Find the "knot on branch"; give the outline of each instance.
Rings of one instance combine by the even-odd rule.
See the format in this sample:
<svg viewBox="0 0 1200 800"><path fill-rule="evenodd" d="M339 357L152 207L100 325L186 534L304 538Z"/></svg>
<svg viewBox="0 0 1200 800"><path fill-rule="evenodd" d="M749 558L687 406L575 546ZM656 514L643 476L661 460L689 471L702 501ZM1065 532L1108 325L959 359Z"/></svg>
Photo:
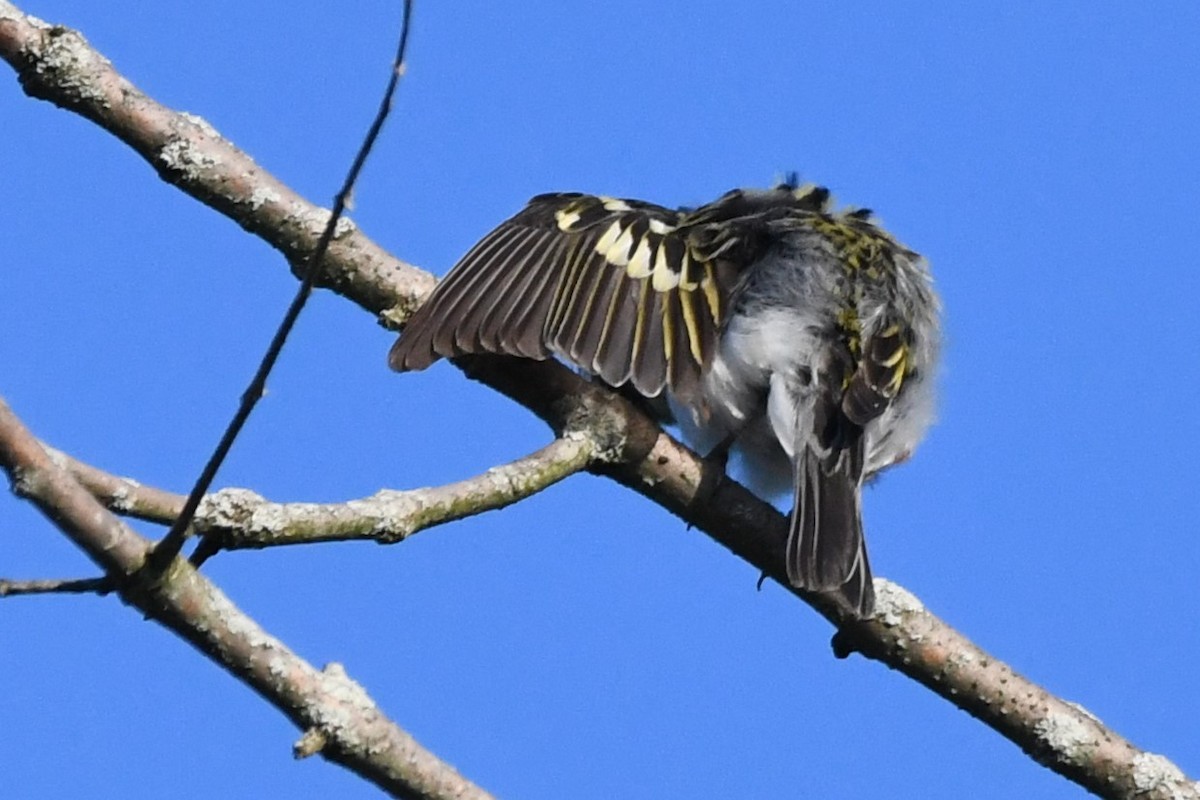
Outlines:
<svg viewBox="0 0 1200 800"><path fill-rule="evenodd" d="M198 533L207 533L222 529L247 527L251 522L254 512L267 502L265 498L251 490L236 488L226 488L204 497L197 509L195 524Z"/></svg>
<svg viewBox="0 0 1200 800"><path fill-rule="evenodd" d="M294 759L301 760L317 754L324 750L328 743L328 739L320 729L314 727L306 730L301 737L293 746Z"/></svg>
<svg viewBox="0 0 1200 800"><path fill-rule="evenodd" d="M309 705L308 726L302 736L293 746L293 754L298 760L323 752L332 747L340 751L355 750L365 752L376 750L383 744L378 731L372 731L370 726L363 726L361 720L379 717L378 708L363 687L351 678L340 663L332 662L325 665L317 675L313 688L315 693L314 702Z"/></svg>
<svg viewBox="0 0 1200 800"><path fill-rule="evenodd" d="M280 523L281 510L279 505L248 489L228 488L205 496L198 507L192 525L197 534L204 537L204 554L196 563L201 563L217 552L238 547L264 547Z"/></svg>
<svg viewBox="0 0 1200 800"><path fill-rule="evenodd" d="M19 71L19 79L24 90L31 96L43 99L49 99L72 108L83 108L92 103L108 104L104 92L90 77L97 66L111 66L109 62L89 46L85 38L78 32L61 26L52 26L42 21L25 18L41 29L40 43L24 48L24 68Z"/></svg>
<svg viewBox="0 0 1200 800"><path fill-rule="evenodd" d="M611 402L611 398L591 392L578 396L563 420L561 436L565 438L587 439L593 443L595 460L604 463L615 463L630 460L627 455L630 436L631 420L625 410Z"/></svg>

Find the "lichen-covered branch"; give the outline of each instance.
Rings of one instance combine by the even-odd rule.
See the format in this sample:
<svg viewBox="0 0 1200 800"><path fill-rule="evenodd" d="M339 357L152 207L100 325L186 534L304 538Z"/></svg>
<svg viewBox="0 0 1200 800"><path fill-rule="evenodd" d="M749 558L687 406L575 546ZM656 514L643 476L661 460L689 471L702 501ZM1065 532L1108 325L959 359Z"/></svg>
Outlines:
<svg viewBox="0 0 1200 800"><path fill-rule="evenodd" d="M1043 764L1105 798L1200 798L1200 789L1165 758L1138 749L1082 709L1053 696L981 650L921 606L911 594L885 581L877 582L877 618L863 623L848 622L838 608L819 597L802 596L841 628L834 642L841 653L857 651L909 676L1003 734ZM0 0L0 55L16 68L27 91L95 120L145 156L166 179L294 256L309 248L316 235L311 220L322 213L303 202L199 120L170 112L135 90L75 33L34 23ZM470 376L515 399L542 417L556 431L587 429L609 459L592 469L629 486L703 531L783 585L784 518L667 435L620 397L588 382L556 363L477 357L459 362ZM400 323L433 283L429 275L389 257L355 230L347 232L330 252L328 283L337 291L387 322ZM123 92L132 91L138 108L128 109Z"/></svg>
<svg viewBox="0 0 1200 800"><path fill-rule="evenodd" d="M222 549L256 548L327 541L363 539L392 544L428 527L510 505L548 487L590 465L596 453L591 438L583 433L568 434L524 458L493 468L473 478L441 486L409 490L382 490L370 498L330 504L269 502L249 489L225 489L207 497L199 510L195 522L198 533L217 538Z"/></svg>
<svg viewBox="0 0 1200 800"><path fill-rule="evenodd" d="M47 453L56 464L70 473L77 481L110 510L120 515L166 525L170 525L178 516L186 500L185 496L142 484L132 478L117 476L80 461L63 452L42 444Z"/></svg>
<svg viewBox="0 0 1200 800"><path fill-rule="evenodd" d="M109 512L52 458L0 399L0 465L9 476L14 492L31 500L107 574L124 601L175 632L285 713L305 734L297 748L301 755L317 752L350 769L395 796L402 798L484 800L491 796L465 779L389 720L365 692L338 664L318 671L242 612L215 586L184 561L177 559L163 572L144 570L152 545Z"/></svg>
<svg viewBox="0 0 1200 800"><path fill-rule="evenodd" d="M588 467L602 455L588 431L569 432L531 454L485 471L480 475L445 485L407 490L383 490L370 497L338 503L274 503L247 489L227 488L206 496L193 521L197 532L214 541L219 548L229 550L348 540L371 540L386 544L398 542L424 529L491 510L502 508L543 490ZM176 519L186 497L105 472L44 444L47 454L105 506L117 514L169 525Z"/></svg>

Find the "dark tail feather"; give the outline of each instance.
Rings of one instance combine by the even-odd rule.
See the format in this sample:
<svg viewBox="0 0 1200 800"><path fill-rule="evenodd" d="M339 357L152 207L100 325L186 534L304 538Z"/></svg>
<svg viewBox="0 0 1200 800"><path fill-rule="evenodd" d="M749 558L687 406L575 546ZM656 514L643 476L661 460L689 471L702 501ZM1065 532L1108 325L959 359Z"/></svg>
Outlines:
<svg viewBox="0 0 1200 800"><path fill-rule="evenodd" d="M862 439L836 454L836 460L827 467L809 446L797 452L794 465L795 498L786 550L786 568L789 581L796 587L819 592L837 592L848 600L860 616L869 615L873 602L873 588L864 544L860 508L860 489L862 466Z"/></svg>
<svg viewBox="0 0 1200 800"><path fill-rule="evenodd" d="M860 545L859 556L849 578L840 588L837 593L841 600L845 602L851 612L860 619L870 617L874 611L875 595L873 585L873 578L867 555L864 538L860 537Z"/></svg>

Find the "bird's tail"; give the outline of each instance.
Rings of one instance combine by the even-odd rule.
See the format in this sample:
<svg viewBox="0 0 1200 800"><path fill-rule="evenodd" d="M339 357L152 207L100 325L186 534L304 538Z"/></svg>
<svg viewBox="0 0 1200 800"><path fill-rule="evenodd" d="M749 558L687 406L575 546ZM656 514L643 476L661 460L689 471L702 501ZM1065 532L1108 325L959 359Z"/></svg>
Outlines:
<svg viewBox="0 0 1200 800"><path fill-rule="evenodd" d="M799 446L794 456L794 503L786 549L787 576L793 586L811 591L836 593L849 603L852 611L859 617L870 616L874 602L873 584L865 547L861 517L861 483L863 463L863 440L856 436L854 442L835 449L824 458L809 445Z"/></svg>

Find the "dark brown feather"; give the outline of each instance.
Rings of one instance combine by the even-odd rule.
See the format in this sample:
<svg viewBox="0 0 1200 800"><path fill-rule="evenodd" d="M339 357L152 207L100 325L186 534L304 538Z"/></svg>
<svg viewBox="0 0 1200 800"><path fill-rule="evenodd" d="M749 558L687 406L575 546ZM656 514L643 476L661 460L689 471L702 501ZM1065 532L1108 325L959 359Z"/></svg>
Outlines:
<svg viewBox="0 0 1200 800"><path fill-rule="evenodd" d="M546 358L550 353L546 331L546 321L555 302L562 272L566 269L565 265L580 257L579 253L586 249L586 244L581 237L556 237L563 247L548 254L553 261L542 266L531 293L530 302L523 308L518 308L497 341L497 348L487 352L502 352L536 358Z"/></svg>
<svg viewBox="0 0 1200 800"><path fill-rule="evenodd" d="M860 504L860 492L863 464L863 441L859 436L852 444L835 450L823 459L812 447L805 447L794 456L795 500L786 548L787 574L793 585L813 591L837 590L850 579L858 565L864 548Z"/></svg>
<svg viewBox="0 0 1200 800"><path fill-rule="evenodd" d="M542 233L540 238L528 251L520 268L493 285L490 307L480 318L477 334L480 350L491 352L499 349L505 333L517 311L527 306L535 300L535 289L540 279L553 270L545 265L558 263L557 253L566 245L561 237L555 237L547 233Z"/></svg>
<svg viewBox="0 0 1200 800"><path fill-rule="evenodd" d="M746 267L739 259L747 254L736 223L724 226L725 238L713 244L713 234L702 237L727 262L719 266L706 260L694 237L697 224L733 220L769 205L765 199L735 192L697 212L679 213L653 204L570 193L539 195L515 216L487 235L458 263L414 316L392 351L390 363L399 370L424 368L439 357L489 351L543 359L552 352L616 385L631 381L642 394L655 395L668 385L690 397L703 370L713 359L732 281L727 273ZM817 196L796 197L790 188L778 195L808 208Z"/></svg>
<svg viewBox="0 0 1200 800"><path fill-rule="evenodd" d="M489 268L467 268L455 274L443 293L435 292L432 300L439 301L429 315L438 314L437 322L431 322L434 351L443 355L456 355L471 351L469 342L462 337L463 330L469 323L470 314L480 308L484 296L479 290L499 272L494 267L508 263L515 248L536 236L536 232L514 228L502 228L485 240L489 246L469 253L465 263Z"/></svg>
<svg viewBox="0 0 1200 800"><path fill-rule="evenodd" d="M569 354L570 359L593 373L597 372L596 364L605 331L613 321L608 315L614 304L616 291L623 286L620 272L598 256L593 256L589 261L595 267L587 276L591 285L586 288L586 298L582 298L578 313L571 317L573 329Z"/></svg>
<svg viewBox="0 0 1200 800"><path fill-rule="evenodd" d="M491 268L479 270L485 276L471 288L469 298L459 306L463 314L455 336L456 343L461 352L485 351L489 349L482 341L484 328L509 298L515 284L519 285L530 273L544 269L545 253L554 245L554 238L541 231L530 231L528 236L522 231L523 237L512 241L505 249L496 255L504 261L497 260Z"/></svg>
<svg viewBox="0 0 1200 800"><path fill-rule="evenodd" d="M663 342L662 303L661 294L652 288L648 279L640 282L639 308L635 325L634 347L632 355L631 381L641 394L650 397L658 396L666 384L668 366Z"/></svg>
<svg viewBox="0 0 1200 800"><path fill-rule="evenodd" d="M865 539L860 538L860 547L858 556L847 580L838 590L837 594L855 616L859 618L864 618L873 614L875 599L875 594L873 584L873 577L865 544Z"/></svg>
<svg viewBox="0 0 1200 800"><path fill-rule="evenodd" d="M635 326L626 323L629 319L636 318L640 284L632 279L622 270L614 280L614 289L609 308L606 312L606 324L594 362L598 373L604 381L614 386L620 386L628 382L631 371Z"/></svg>
<svg viewBox="0 0 1200 800"><path fill-rule="evenodd" d="M897 323L882 325L881 330L867 338L863 346L859 364L848 385L842 399L842 409L847 418L861 426L881 415L898 393L904 377L907 358L907 346L904 340L904 329Z"/></svg>

